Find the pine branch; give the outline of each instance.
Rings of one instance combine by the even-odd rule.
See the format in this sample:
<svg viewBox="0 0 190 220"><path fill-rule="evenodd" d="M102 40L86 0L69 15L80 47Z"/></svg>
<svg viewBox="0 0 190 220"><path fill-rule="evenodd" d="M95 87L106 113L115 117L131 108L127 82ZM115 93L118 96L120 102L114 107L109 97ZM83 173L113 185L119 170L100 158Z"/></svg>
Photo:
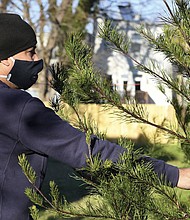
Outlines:
<svg viewBox="0 0 190 220"><path fill-rule="evenodd" d="M37 206L33 205L28 209L30 209L30 213L33 220L38 220L40 218L39 211L36 207Z"/></svg>
<svg viewBox="0 0 190 220"><path fill-rule="evenodd" d="M71 210L69 211L65 211L63 203L62 205L62 201L59 200L59 193L58 188L54 182L55 181L50 181L50 194L52 201L50 202L44 194L39 189L35 184L36 176L35 172L29 163L25 155L23 154L18 157L19 161L19 165L20 165L26 177L31 184L32 188L27 188L25 192L31 201L40 206L46 209L50 209L51 208L58 213L66 217L85 217L101 219L104 218L114 219L114 218L102 215L95 214L91 213L87 214L83 213L80 214L78 209L77 211L72 209L72 208L67 205L67 209ZM36 212L32 214L36 216L37 214L36 210L33 210L34 208L35 207L31 208L31 209ZM44 201L50 206L49 208L46 204L45 206L43 202ZM32 190L34 189L35 191Z"/></svg>
<svg viewBox="0 0 190 220"><path fill-rule="evenodd" d="M163 0L171 16L171 18L176 26L179 28L180 32L183 37L189 48L190 50L190 40L189 36L185 33L183 24L186 23L187 25L187 29L189 29L190 27L189 23L190 19L189 6L189 1L187 0L175 0L176 7L177 5L175 12L174 10L174 14L172 11L166 0ZM164 21L167 22L167 20ZM185 20L186 22L183 21Z"/></svg>
<svg viewBox="0 0 190 220"><path fill-rule="evenodd" d="M160 179L153 173L150 164L139 164L140 155L133 151L127 143L127 153L123 155L116 164L109 163L109 161L102 163L98 156L94 158L91 154L90 143L90 133L92 129L88 124L86 120L82 118L78 112L77 105L80 103L98 102L100 100L106 103L105 108L109 108L114 107L113 112L125 121L141 122L157 128L179 139L182 144L182 148L186 154L190 159L190 149L189 151L190 139L189 124L190 120L189 101L189 82L180 85L179 79L174 79L166 74L164 70L157 71L153 68L145 66L132 57L129 53L129 49L130 41L124 33L118 33L117 29L112 27L111 23L107 22L100 32L101 37L108 41L113 49L126 55L143 71L155 77L160 84L160 90L164 93L165 86L177 93L178 98L183 97L184 103L175 102L174 107L176 111L179 126L178 131L168 128L165 124L159 125L154 121L150 121L147 115L146 110L143 106L135 103L124 107L117 92L112 89L110 85L93 66L91 49L83 43L79 34L72 34L66 44L67 52L72 62L71 67L63 71L60 65L59 71L54 70L55 75L63 74L65 82L60 90L62 99L70 105L74 109L81 128L87 131L87 141L89 153L87 160L87 167L81 170L91 174L86 177L81 177L83 181L89 185L92 189L92 195L101 196L101 200L96 207L91 202L87 203L87 208L82 208L83 213L78 209L77 216L82 216L98 218L106 216L106 218L121 220L127 219L140 220L144 220L150 217L153 219L168 219L173 220L190 218L190 214L187 206L180 202L175 192L162 184L166 184L164 179ZM168 11L172 17L170 20L170 26L166 26L163 34L156 38L147 32L142 32L157 51L164 52L167 58L178 67L181 75L190 75L189 67L190 65L188 40L189 32L187 21L184 16L189 15L182 0L176 0L180 9L176 12ZM57 188L54 188L55 192L54 204L58 204L58 195ZM75 208L66 206L71 213L75 213ZM179 15L181 21L176 17ZM60 75L57 80L62 79ZM121 142L121 146L126 145Z"/></svg>
<svg viewBox="0 0 190 220"><path fill-rule="evenodd" d="M134 163L139 157L139 153L135 152L129 142L127 147L128 151L127 153L122 155L116 164L107 162L103 163L97 157L93 159L93 163L90 162L87 170L91 172L99 183L99 184L90 183L96 190L91 192L96 193L102 196L102 202L95 206L90 202L88 203L86 208L75 207L65 201L65 205L60 198L59 189L53 181L50 182L50 191L51 203L46 197L33 183L31 187L35 189L35 193L32 189L26 189L28 197L35 203L46 209L52 208L56 212L65 217L82 217L98 219L112 219L116 220L131 219L139 219L137 220L147 219L148 213L153 213L154 215L158 215L168 219L176 219L176 214L178 219L188 219L190 216L185 207L181 206L179 202L177 202L176 194L171 192L168 188L164 187L161 182L152 171L149 165L139 165L139 163L135 164ZM25 155L19 156L19 163L26 173L26 176L29 182L33 182L34 171L31 172L32 168L28 162ZM174 209L174 204L177 212L170 213L165 210L161 212L158 205L156 205L156 194L160 195L165 199L162 201L167 201ZM33 207L31 211L33 210L33 215L38 216L38 211ZM110 168L114 171L118 171L114 174L110 174ZM50 206L49 207L43 203L43 199ZM39 203L39 193L42 199ZM85 182L89 183L89 179L85 179ZM29 173L33 174L32 175L31 179Z"/></svg>
<svg viewBox="0 0 190 220"><path fill-rule="evenodd" d="M160 129L180 139L185 141L190 142L190 139L183 135L179 133L150 121L149 121L145 115L145 111L141 105L128 105L128 107L124 108L120 101L118 94L114 91L111 92L109 84L105 81L101 79L103 78L96 72L93 69L91 58L91 55L88 54L89 48L82 43L79 34L73 34L67 43L67 49L68 53L74 61L72 68L72 72L70 72L70 76L68 75L68 80L70 80L69 77L71 77L73 85L72 88L78 84L79 84L81 88L75 87L76 93L73 94L73 100L78 100L77 103L78 103L80 99L79 94L83 97L87 97L86 101L88 102L88 99L93 100L98 98L99 99L105 99L108 107L108 104L115 107L119 110L119 114L124 116L127 121L129 117L131 121L140 122L147 124ZM189 100L190 100L188 95L183 93L172 80L169 79L165 73L163 77L157 74L143 65L136 61L131 57L135 62L140 65L143 70L148 72L159 78L161 80L166 84L168 84L175 88L179 93L183 95ZM113 43L123 52L127 52L122 50L123 47L118 44L118 42L114 42L114 39L108 39ZM88 85L81 87L81 82L78 80L85 80ZM77 105L75 101L70 103L71 106ZM119 42L126 42L120 39L123 38L123 34L120 38ZM83 50L84 52L83 57L79 57ZM69 98L71 98L73 91L69 93ZM61 96L66 97L65 93ZM77 93L77 98L74 97ZM89 93L89 87L91 91ZM110 33L112 31L109 29ZM60 73L62 72L60 69ZM68 89L68 87L65 88Z"/></svg>

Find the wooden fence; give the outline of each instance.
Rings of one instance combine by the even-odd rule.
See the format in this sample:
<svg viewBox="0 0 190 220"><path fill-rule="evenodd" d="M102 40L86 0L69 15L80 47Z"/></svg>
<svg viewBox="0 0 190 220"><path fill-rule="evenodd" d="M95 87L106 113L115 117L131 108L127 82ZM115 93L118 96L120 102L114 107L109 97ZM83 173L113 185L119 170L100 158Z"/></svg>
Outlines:
<svg viewBox="0 0 190 220"><path fill-rule="evenodd" d="M133 140L140 141L145 141L147 137L151 141L155 141L155 138L159 138L159 142L166 143L169 139L168 134L161 132L155 127L141 123L128 123L124 120L119 119L118 115L115 115L113 109L107 111L102 105L94 104L90 104L86 105L80 104L80 114L88 116L90 115L97 124L100 131L105 131L108 138L111 139L116 139L122 136ZM164 123L168 126L176 127L176 122L175 113L173 107L170 105L161 106L152 104L146 104L142 106L145 107L149 120L156 123L160 125ZM72 120L75 118L74 112L70 112L69 107L64 107L64 111L68 113Z"/></svg>

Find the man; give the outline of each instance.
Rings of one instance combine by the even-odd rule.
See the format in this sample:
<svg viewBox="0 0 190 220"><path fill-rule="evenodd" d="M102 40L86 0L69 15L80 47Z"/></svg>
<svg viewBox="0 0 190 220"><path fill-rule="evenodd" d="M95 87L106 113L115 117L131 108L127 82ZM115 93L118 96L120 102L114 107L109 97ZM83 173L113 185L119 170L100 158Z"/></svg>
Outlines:
<svg viewBox="0 0 190 220"><path fill-rule="evenodd" d="M31 27L17 15L4 13L0 15L0 113L1 117L0 124L0 220L30 220L28 208L31 204L24 193L25 187L31 186L22 172L18 162L18 155L25 153L31 165L37 173L38 177L37 185L40 187L44 178L47 158L50 156L75 168L79 168L85 166L88 149L85 134L74 128L57 116L52 110L48 108L38 99L33 97L25 91L35 83L38 77L38 73L43 69L43 61L39 59L35 51L37 41L35 33ZM163 174L167 180L174 187L190 189L190 169L181 169L167 164L162 161L146 157L146 159L152 162L155 172L159 175ZM109 159L116 163L119 155L125 150L122 147L110 142L100 140L93 135L91 143L92 153L95 156L99 151L102 160Z"/></svg>

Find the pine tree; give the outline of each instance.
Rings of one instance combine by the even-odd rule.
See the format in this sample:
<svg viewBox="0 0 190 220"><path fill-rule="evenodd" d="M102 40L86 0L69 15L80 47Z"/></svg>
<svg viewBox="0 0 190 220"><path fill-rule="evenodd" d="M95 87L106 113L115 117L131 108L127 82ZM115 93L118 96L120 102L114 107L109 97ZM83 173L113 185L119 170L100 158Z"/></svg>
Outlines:
<svg viewBox="0 0 190 220"><path fill-rule="evenodd" d="M178 76L174 78L161 68L156 68L156 65L146 66L140 63L129 55L129 43L130 39L124 34L118 32L117 27L114 27L110 21L105 22L104 26L100 27L99 35L108 42L113 49L124 54L132 59L140 70L153 76L157 81L161 92L165 93L165 88L169 88L175 94L172 99L167 99L174 107L178 124L175 129L167 124L160 125L148 118L148 114L144 106L138 104L134 101L128 105L123 106L119 94L112 87L109 81L99 72L93 67L91 49L84 43L80 34L75 34L71 35L66 44L66 49L68 56L71 60L72 66L68 67L61 64L52 65L51 70L53 76L52 87L60 94L59 103L59 112L66 121L70 119L63 113L65 104L69 105L71 109L75 112L77 120L69 122L86 133L86 140L89 145L89 138L92 133L102 138L106 138L105 134L100 132L93 119L81 115L78 107L80 103L97 103L101 101L104 105L106 109L111 108L115 114L125 122L141 122L157 128L161 130L173 138L177 139L188 160L190 160L190 133L189 124L190 116L189 105L190 83L189 79L190 73L190 18L189 1L185 0L175 0L173 11L164 0L169 13L169 18L163 17L164 24L163 33L156 37L149 30L144 27L139 28L139 32L145 37L156 51L163 52L168 60L174 65L178 72ZM98 156L86 158L88 166L78 171L81 175L76 177L81 179L88 185L90 196L97 201L88 200L85 207L74 206L66 201L60 194L57 185L52 180L50 183L50 200L35 186L36 174L28 162L24 154L19 157L19 163L32 186L24 191L33 203L46 209L53 210L63 217L82 217L86 219L144 220L147 219L190 219L190 213L188 204L184 204L177 195L175 190L169 187L164 184L164 179L160 179L153 173L149 164L140 164L136 162L140 156L141 150L133 150L133 144L124 138L121 138L118 143L127 149L126 153L121 156L116 164L108 160L103 163ZM38 209L34 206L30 209L34 219L38 218Z"/></svg>

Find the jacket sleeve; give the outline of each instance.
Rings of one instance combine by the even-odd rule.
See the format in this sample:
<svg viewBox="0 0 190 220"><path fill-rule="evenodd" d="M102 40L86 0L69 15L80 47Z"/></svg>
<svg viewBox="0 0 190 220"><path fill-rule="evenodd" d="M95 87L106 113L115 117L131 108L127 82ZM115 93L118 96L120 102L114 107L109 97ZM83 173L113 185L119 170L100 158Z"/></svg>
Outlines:
<svg viewBox="0 0 190 220"><path fill-rule="evenodd" d="M74 168L80 168L86 165L86 156L89 156L88 148L86 142L86 137L84 133L73 127L54 113L54 111L44 106L44 105L39 99L35 98L31 98L25 105L22 115L20 119L19 134L20 141L29 149L37 153L44 154L60 161ZM98 139L96 136L92 136L91 145L91 149L92 155L100 154L102 160L109 159L116 162L120 154L124 152L124 148L116 144L111 142ZM171 183L172 186L176 186L178 181L179 171L177 167L167 164L163 161L154 159L149 157L144 157L144 161L152 162L153 168L154 170L159 176L164 175L166 181Z"/></svg>
<svg viewBox="0 0 190 220"><path fill-rule="evenodd" d="M86 142L86 135L82 132L75 128L55 114L53 110L44 106L44 105L40 100L36 98L32 98L25 104L20 121L19 132L18 136L22 144L29 149L35 152L40 154L44 154L60 161L74 168L80 168L85 166L86 161L86 157L89 156L89 151ZM93 155L100 153L102 160L109 159L115 162L119 156L124 150L121 146L111 143L107 141L103 141L93 136L92 147L91 151Z"/></svg>
<svg viewBox="0 0 190 220"><path fill-rule="evenodd" d="M146 156L142 156L139 161L141 163L142 161L146 163L151 163L153 170L156 173L160 179L164 180L164 182L168 185L172 187L176 187L178 183L179 177L179 169L175 166L168 164L162 160L160 160Z"/></svg>

